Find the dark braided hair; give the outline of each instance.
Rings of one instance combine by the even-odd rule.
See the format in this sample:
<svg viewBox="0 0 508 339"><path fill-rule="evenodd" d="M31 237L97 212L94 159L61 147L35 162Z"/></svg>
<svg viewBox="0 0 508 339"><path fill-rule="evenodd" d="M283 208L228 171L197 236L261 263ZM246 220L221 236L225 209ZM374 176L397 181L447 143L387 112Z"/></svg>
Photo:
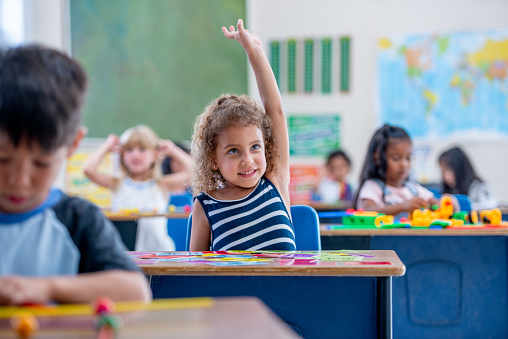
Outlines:
<svg viewBox="0 0 508 339"><path fill-rule="evenodd" d="M366 156L360 177L360 184L353 200L355 209L357 206L359 193L365 182L370 179L378 179L384 183L386 182L387 161L386 154L386 150L389 142L394 140L392 139L403 140L411 140L409 135L403 128L386 124L385 124L375 132L369 144ZM383 201L384 199L384 189L383 191Z"/></svg>

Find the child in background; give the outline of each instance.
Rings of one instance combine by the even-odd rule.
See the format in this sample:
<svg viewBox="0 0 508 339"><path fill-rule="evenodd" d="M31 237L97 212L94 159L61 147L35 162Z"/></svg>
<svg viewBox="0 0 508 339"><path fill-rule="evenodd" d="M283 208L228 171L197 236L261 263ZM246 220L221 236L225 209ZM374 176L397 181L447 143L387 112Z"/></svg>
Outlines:
<svg viewBox="0 0 508 339"><path fill-rule="evenodd" d="M119 139L116 135L109 135L106 142L97 149L87 160L84 165L84 173L94 183L113 190L112 209L116 211L122 209L137 209L141 211L163 214L168 212L168 204L170 192L175 191L182 192L188 184L189 178L190 156L181 149L168 140L160 140L154 131L146 126L140 125L125 131ZM175 244L168 234L167 229L167 218L162 217L139 218L135 246L135 251L168 251L175 250ZM119 150L121 167L124 177L118 178L98 172L98 166L107 153ZM170 156L183 164L183 170L180 172L162 176L159 155Z"/></svg>
<svg viewBox="0 0 508 339"><path fill-rule="evenodd" d="M259 91L266 113L251 99L246 96L227 95L217 98L198 118L193 136L192 153L194 164L192 179L192 187L197 192L202 191L195 200L190 245L190 251L209 250L211 245L212 250L295 250L294 229L290 218L289 183L289 144L287 128L280 95L275 78L258 37L245 30L241 18L237 25L237 32L232 25L229 31L223 26L222 30L227 38L237 40L245 50L254 71Z"/></svg>
<svg viewBox="0 0 508 339"><path fill-rule="evenodd" d="M408 181L408 177L411 163L412 144L409 136L406 131L402 128L386 124L375 132L370 142L360 179L359 191L354 201L356 208L371 211L375 211L391 215L397 215L403 212L408 212L438 203L431 192L415 182Z"/></svg>
<svg viewBox="0 0 508 339"><path fill-rule="evenodd" d="M324 172L316 183L314 189L316 195L319 201L325 204L336 204L341 201L343 202L350 203L352 199L352 191L351 186L347 183L346 178L350 170L351 164L350 159L344 151L340 150L337 150L330 153L328 156L326 164L326 172Z"/></svg>
<svg viewBox="0 0 508 339"><path fill-rule="evenodd" d="M463 194L468 196L471 201L471 207L473 210L492 209L497 207L497 201L493 192L489 186L477 175L468 157L462 149L458 147L454 147L442 153L439 157L439 164L442 170L443 184L442 194Z"/></svg>
<svg viewBox="0 0 508 339"><path fill-rule="evenodd" d="M116 230L96 206L80 198L67 196L59 190L51 187L66 158L70 157L85 134L85 130L79 127L81 120L81 108L86 90L87 78L81 66L69 57L58 51L38 46L24 46L0 51L0 301L0 305L8 304L47 303L51 301L66 303L89 303L102 296L107 296L115 300L150 300L150 293L146 279L127 256Z"/></svg>

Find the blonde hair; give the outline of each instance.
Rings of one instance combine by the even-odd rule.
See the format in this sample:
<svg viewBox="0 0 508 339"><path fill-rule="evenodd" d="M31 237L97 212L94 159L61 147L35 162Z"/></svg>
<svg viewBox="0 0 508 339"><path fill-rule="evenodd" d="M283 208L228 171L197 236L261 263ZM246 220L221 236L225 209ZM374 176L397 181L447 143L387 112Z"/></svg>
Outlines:
<svg viewBox="0 0 508 339"><path fill-rule="evenodd" d="M203 191L206 192L219 188L225 185L225 180L219 171L212 168L212 156L217 145L217 138L221 132L230 127L244 127L253 125L257 127L261 130L263 136L265 147L265 154L267 167L266 172L275 170L277 166L276 159L276 150L272 128L272 122L269 116L258 106L254 100L245 95L238 96L231 94L225 94L216 99L205 108L204 112L197 117L194 127L194 133L192 138L191 151L193 162L191 174L191 185L196 195Z"/></svg>
<svg viewBox="0 0 508 339"><path fill-rule="evenodd" d="M129 170L125 165L123 158L124 152L128 149L136 147L140 147L149 150L155 151L158 149L159 139L156 133L150 128L144 125L138 125L126 130L119 138L120 146L120 167L124 176L130 176ZM161 161L157 156L149 171L149 177L157 182L159 181L162 176L161 165ZM119 179L114 185L113 190L117 189L121 179Z"/></svg>

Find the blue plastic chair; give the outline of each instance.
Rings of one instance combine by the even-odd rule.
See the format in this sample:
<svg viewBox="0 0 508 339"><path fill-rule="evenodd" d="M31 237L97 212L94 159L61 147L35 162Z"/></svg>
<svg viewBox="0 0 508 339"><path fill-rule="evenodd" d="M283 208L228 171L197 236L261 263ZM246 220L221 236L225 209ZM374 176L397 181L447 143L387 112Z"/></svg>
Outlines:
<svg viewBox="0 0 508 339"><path fill-rule="evenodd" d="M468 212L472 210L471 202L468 196L463 194L454 194L454 195L457 199L459 203L461 211L466 211Z"/></svg>
<svg viewBox="0 0 508 339"><path fill-rule="evenodd" d="M319 217L315 209L306 205L295 205L291 207L291 217L292 217L295 234L296 245L296 249L300 251L310 251L321 250L320 231Z"/></svg>
<svg viewBox="0 0 508 339"><path fill-rule="evenodd" d="M186 246L187 218L183 218L181 219L168 219L167 226L167 230L168 234L173 240L175 244L175 249L178 251L182 251L186 250ZM183 194L179 195L172 195L168 204L177 207L183 207L186 205L192 206L192 197L187 194Z"/></svg>
<svg viewBox="0 0 508 339"><path fill-rule="evenodd" d="M295 235L296 249L300 251L312 251L321 250L320 231L318 214L314 208L306 205L296 205L291 207L291 212ZM192 215L190 215L188 220L186 244L185 250L189 251L190 240L192 225Z"/></svg>
<svg viewBox="0 0 508 339"><path fill-rule="evenodd" d="M169 205L173 205L176 207L183 207L186 205L192 206L192 196L191 196L188 194L178 194L174 195L171 195L169 203Z"/></svg>

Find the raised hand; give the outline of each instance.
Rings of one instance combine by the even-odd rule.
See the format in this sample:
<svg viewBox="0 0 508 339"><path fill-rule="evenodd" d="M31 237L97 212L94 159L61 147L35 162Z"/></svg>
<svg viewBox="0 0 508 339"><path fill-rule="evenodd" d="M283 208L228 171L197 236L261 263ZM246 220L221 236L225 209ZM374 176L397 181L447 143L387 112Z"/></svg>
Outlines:
<svg viewBox="0 0 508 339"><path fill-rule="evenodd" d="M114 134L110 134L107 139L105 143L108 152L119 152L120 150L120 145L119 138L118 136Z"/></svg>
<svg viewBox="0 0 508 339"><path fill-rule="evenodd" d="M169 140L160 140L158 146L158 151L162 154L166 156L170 156L174 154L176 145L171 141Z"/></svg>
<svg viewBox="0 0 508 339"><path fill-rule="evenodd" d="M233 25L229 26L229 32L226 27L222 27L222 30L225 36L229 39L233 39L238 41L246 51L253 47L261 47L262 45L261 41L256 35L252 34L244 28L242 19L239 19L237 25L237 29L235 32L235 28Z"/></svg>

